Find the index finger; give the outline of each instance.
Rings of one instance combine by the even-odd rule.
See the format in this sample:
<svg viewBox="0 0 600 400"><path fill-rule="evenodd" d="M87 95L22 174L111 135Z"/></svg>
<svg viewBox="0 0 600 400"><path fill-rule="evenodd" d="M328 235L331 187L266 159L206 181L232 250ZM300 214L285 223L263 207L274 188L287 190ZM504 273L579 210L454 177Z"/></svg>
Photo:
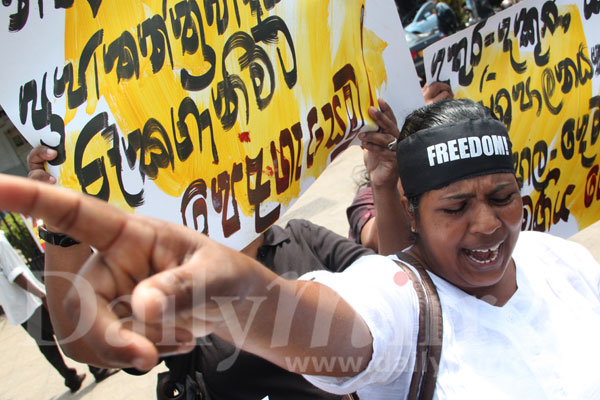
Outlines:
<svg viewBox="0 0 600 400"><path fill-rule="evenodd" d="M49 224L79 241L89 244L100 250L106 249L117 240L128 221L128 215L105 202L92 197L23 178L0 174L0 210L18 212L41 218Z"/></svg>

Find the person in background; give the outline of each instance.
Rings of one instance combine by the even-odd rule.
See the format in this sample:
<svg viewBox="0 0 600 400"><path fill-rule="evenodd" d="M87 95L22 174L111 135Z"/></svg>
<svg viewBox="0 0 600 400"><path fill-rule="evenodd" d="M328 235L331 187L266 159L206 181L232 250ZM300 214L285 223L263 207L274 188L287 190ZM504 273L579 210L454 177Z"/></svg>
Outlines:
<svg viewBox="0 0 600 400"><path fill-rule="evenodd" d="M459 27L459 23L457 17L455 13L449 5L444 2L440 0L435 0L435 12L438 18L438 25L439 29L444 35L448 36L458 31Z"/></svg>
<svg viewBox="0 0 600 400"><path fill-rule="evenodd" d="M3 231L0 229L0 303L6 314L8 321L13 325L21 325L35 341L41 352L48 361L60 374L64 378L64 382L71 392L76 392L81 386L86 374L77 374L77 370L67 366L58 348L46 306L46 297L44 284L37 279L25 264L7 240Z"/></svg>
<svg viewBox="0 0 600 400"><path fill-rule="evenodd" d="M489 1L487 0L466 0L466 3L471 11L476 22L481 20L486 19L493 15L494 15L494 10Z"/></svg>
<svg viewBox="0 0 600 400"><path fill-rule="evenodd" d="M397 179L397 173L395 147L396 140L399 136L397 121L390 107L385 102L379 101L380 112L373 108L369 110L370 115L381 128L379 132L373 132L359 135L364 151L364 160L366 168L364 181L361 185L350 206L345 210L349 224L349 238L354 241L377 252L379 251L379 236L376 221L376 211L373 196L373 186L380 188L384 187L391 191L391 186L387 185L387 179ZM432 104L440 100L454 98L453 93L449 85L443 82L435 82L430 85L425 85L422 90L426 104ZM408 229L407 220L394 211L396 223L400 224ZM379 173L372 177L370 175L371 171L377 168L381 164L387 173L383 175ZM398 181L394 196L402 196L402 183ZM397 242L410 245L409 235L405 235L406 240ZM380 207L386 207L380 201ZM380 145L385 142L389 145ZM377 139L376 143L371 141Z"/></svg>
<svg viewBox="0 0 600 400"><path fill-rule="evenodd" d="M226 341L214 335L209 335L201 340L191 353L168 357L163 360L171 373L160 380L157 389L158 399L172 399L176 397L173 393L194 388L214 400L261 400L267 396L272 400L338 400L344 397L322 391L308 382L300 375L288 371L246 351L242 351ZM373 252L325 228L305 220L293 219L288 222L285 228L276 225L271 227L248 245L241 252L255 259L278 275L293 279L315 270L342 271L359 258ZM81 251L81 244L64 247L47 244L47 254L46 269L55 273L76 273L89 257L90 251ZM29 178L53 184L57 181L43 168L44 162L51 161L56 155L55 151L45 146L37 146L28 155ZM196 381L192 386L185 384L189 376ZM127 368L126 372L137 375L139 371Z"/></svg>

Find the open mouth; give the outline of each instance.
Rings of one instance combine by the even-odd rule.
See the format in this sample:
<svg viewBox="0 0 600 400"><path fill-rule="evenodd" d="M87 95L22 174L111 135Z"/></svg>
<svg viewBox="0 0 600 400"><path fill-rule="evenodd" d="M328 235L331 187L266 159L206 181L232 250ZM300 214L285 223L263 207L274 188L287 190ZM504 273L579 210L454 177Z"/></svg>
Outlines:
<svg viewBox="0 0 600 400"><path fill-rule="evenodd" d="M499 249L503 242L500 242L494 246L486 249L473 249L471 250L467 249L463 249L468 258L475 263L484 266L494 263L498 259L499 255Z"/></svg>

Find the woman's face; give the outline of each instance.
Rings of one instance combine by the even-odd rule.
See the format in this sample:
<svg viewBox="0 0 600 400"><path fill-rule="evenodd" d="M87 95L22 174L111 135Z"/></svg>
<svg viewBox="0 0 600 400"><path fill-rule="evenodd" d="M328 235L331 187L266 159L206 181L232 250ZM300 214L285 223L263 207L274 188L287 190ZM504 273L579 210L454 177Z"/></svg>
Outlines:
<svg viewBox="0 0 600 400"><path fill-rule="evenodd" d="M511 261L512 252L519 234L522 220L522 202L518 185L513 174L507 173L498 173L468 179L456 182L442 189L429 191L422 195L419 205L418 217L412 221L418 233L418 237L415 250L432 271L466 292L472 294L491 294L495 292L486 289L499 286Z"/></svg>

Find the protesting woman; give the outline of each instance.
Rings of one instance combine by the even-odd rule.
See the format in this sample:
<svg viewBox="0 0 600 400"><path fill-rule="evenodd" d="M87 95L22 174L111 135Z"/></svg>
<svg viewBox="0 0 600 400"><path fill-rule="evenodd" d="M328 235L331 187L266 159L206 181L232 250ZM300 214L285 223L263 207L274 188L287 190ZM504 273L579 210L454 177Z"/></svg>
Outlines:
<svg viewBox="0 0 600 400"><path fill-rule="evenodd" d="M0 208L25 212L41 217L68 234L99 249L79 273L64 305L77 325L86 327L81 333L90 350L79 357L106 366L152 368L160 352L186 351L193 345L192 337L213 333L284 368L303 373L314 384L332 392L349 393L358 390L362 399L406 398L411 386L420 334L420 309L415 274L407 272L390 258L375 255L363 257L342 273L314 272L303 281L289 281L279 277L250 258L215 243L190 230L143 217L126 215L101 202L40 184L2 176L0 180ZM511 147L506 129L475 102L451 99L417 110L406 119L398 146L398 170L404 191L403 201L415 242L406 252L425 268L439 295L443 321L441 353L434 390L436 398L600 398L600 385L594 363L600 358L600 267L583 247L543 233L520 232L522 208L518 184L513 172Z"/></svg>

